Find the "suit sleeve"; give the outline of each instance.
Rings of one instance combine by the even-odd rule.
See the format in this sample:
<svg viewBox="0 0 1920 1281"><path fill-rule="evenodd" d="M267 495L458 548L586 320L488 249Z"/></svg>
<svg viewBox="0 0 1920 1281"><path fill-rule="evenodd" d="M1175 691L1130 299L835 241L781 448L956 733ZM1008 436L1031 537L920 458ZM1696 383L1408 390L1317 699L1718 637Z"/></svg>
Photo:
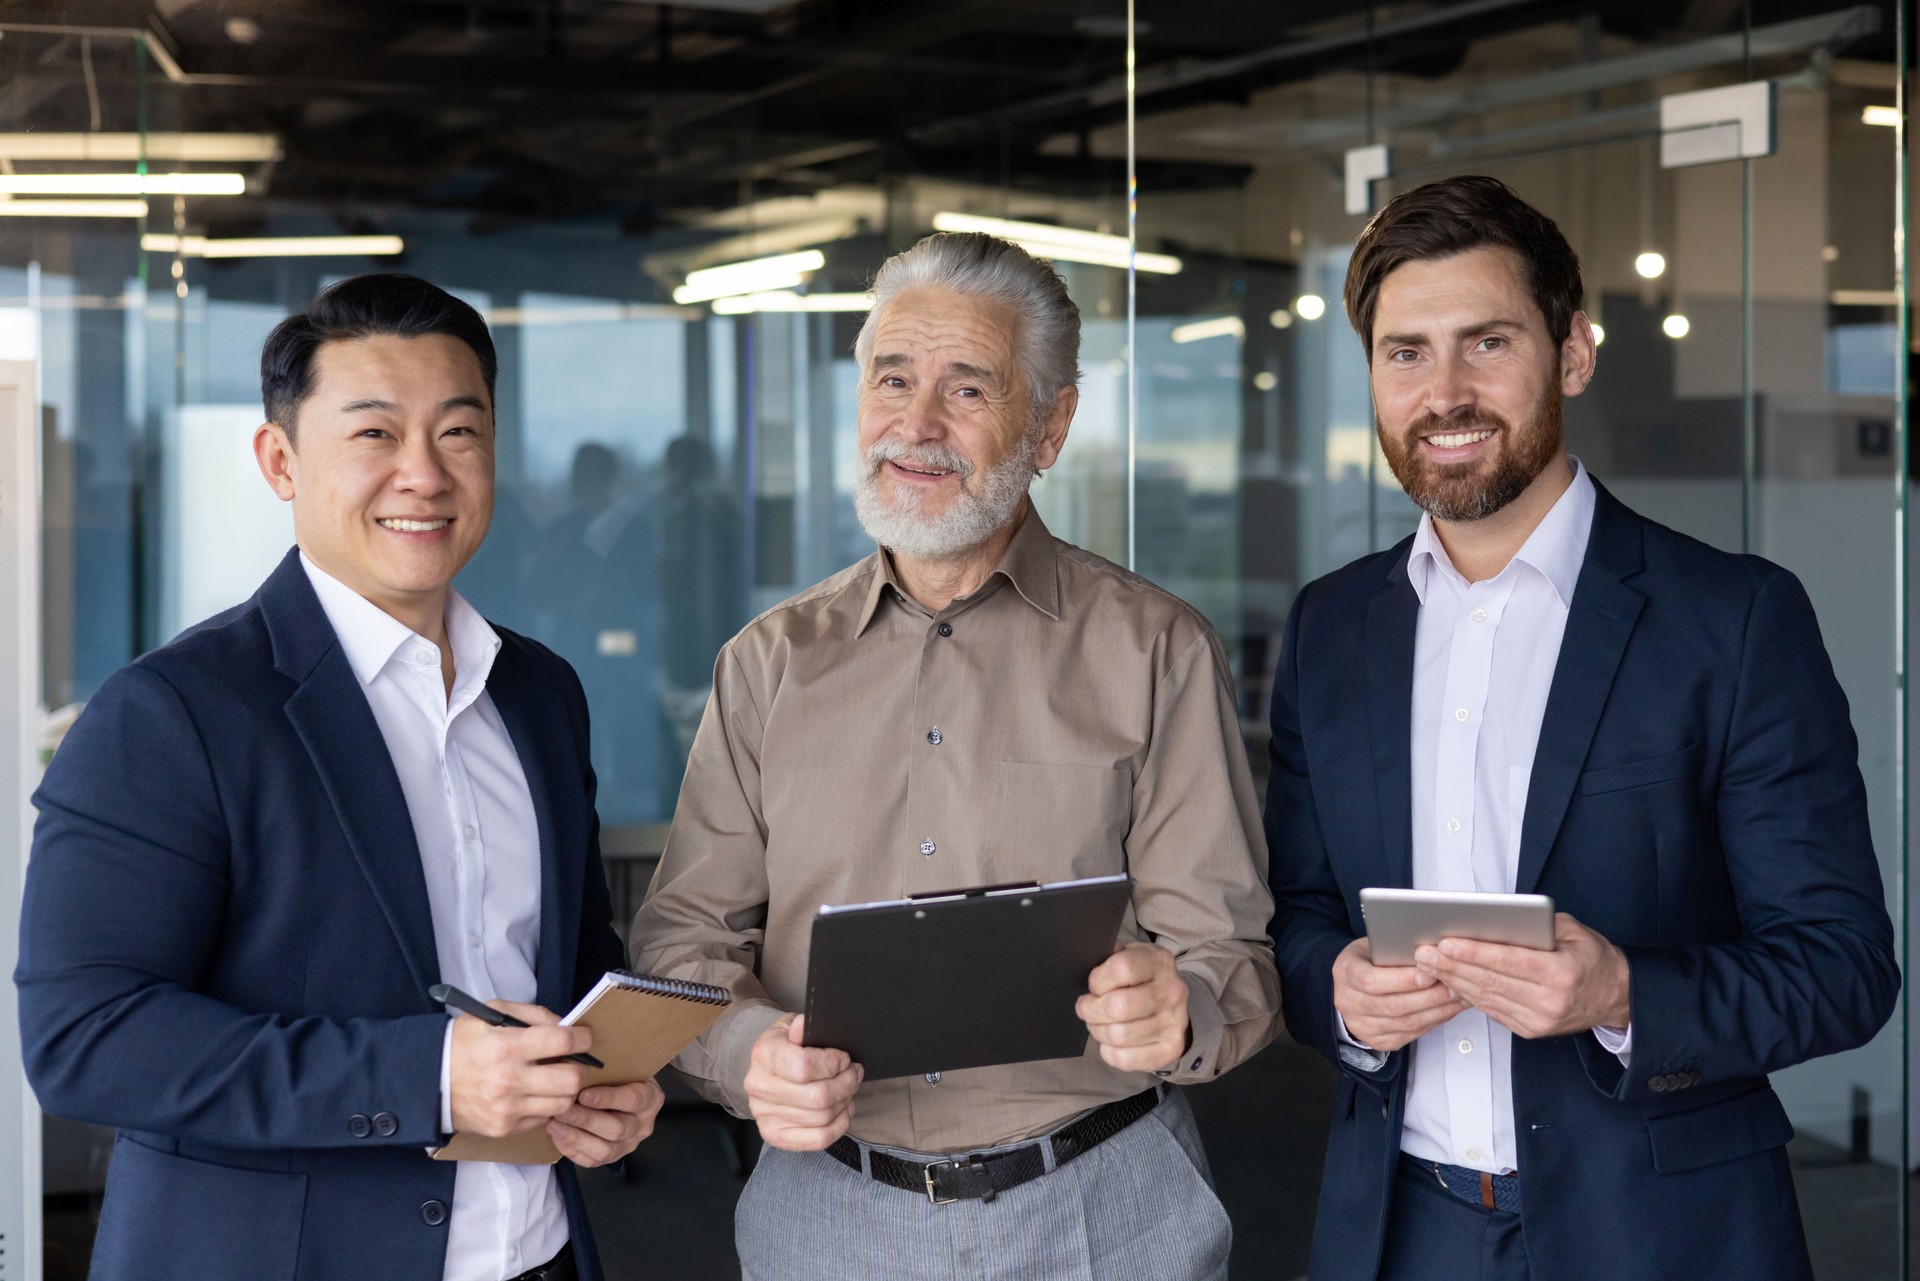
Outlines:
<svg viewBox="0 0 1920 1281"><path fill-rule="evenodd" d="M574 734L589 827L580 921L580 937L572 995L577 1001L608 971L626 966L626 948L613 921L613 911L600 848L600 824L597 813L597 778L591 763L589 710L583 688L570 665L566 665L566 702Z"/></svg>
<svg viewBox="0 0 1920 1281"><path fill-rule="evenodd" d="M754 1042L782 1013L759 980L756 964L764 936L770 894L766 871L767 829L761 804L759 763L763 724L753 693L731 644L718 656L712 693L693 744L669 840L649 893L636 917L632 937L638 965L647 972L723 986L733 995L733 1004L674 1063L700 1093L740 1117L750 1115L744 1084Z"/></svg>
<svg viewBox="0 0 1920 1281"><path fill-rule="evenodd" d="M1274 914L1271 928L1282 987L1282 1004L1290 1034L1360 1079L1376 1085L1397 1075L1407 1055L1398 1050L1383 1059L1342 1044L1339 1019L1333 1002L1332 967L1340 952L1353 941L1345 899L1334 875L1317 808L1301 721L1300 676L1302 619L1307 609L1308 588L1297 596L1285 629L1272 697L1270 759L1265 819Z"/></svg>
<svg viewBox="0 0 1920 1281"><path fill-rule="evenodd" d="M440 1141L438 1069L447 1019L438 1013L395 1018L295 1018L240 1009L198 991L216 959L233 894L224 803L198 727L173 685L150 668L136 664L104 684L57 753L34 800L39 812L26 879L16 979L27 1077L46 1110L78 1120L243 1147L422 1146ZM396 1133L357 1138L348 1128L349 1117L396 1117Z"/></svg>
<svg viewBox="0 0 1920 1281"><path fill-rule="evenodd" d="M1630 964L1634 1047L1627 1069L1582 1038L1582 1052L1596 1084L1619 1097L1645 1096L1650 1077L1692 1071L1705 1081L1755 1076L1863 1044L1886 1022L1894 1007L1900 980L1847 705L1822 644L1812 605L1794 576L1778 569L1759 587L1748 620L1717 803L1720 840L1743 932L1735 942L1705 946L1624 948Z"/></svg>

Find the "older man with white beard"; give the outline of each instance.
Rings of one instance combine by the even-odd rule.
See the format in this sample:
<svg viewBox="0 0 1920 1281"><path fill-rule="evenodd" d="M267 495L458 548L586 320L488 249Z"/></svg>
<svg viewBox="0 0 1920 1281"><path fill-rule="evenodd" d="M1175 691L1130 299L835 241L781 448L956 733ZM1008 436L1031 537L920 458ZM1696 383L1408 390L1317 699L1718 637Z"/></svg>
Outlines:
<svg viewBox="0 0 1920 1281"><path fill-rule="evenodd" d="M1078 315L1057 272L1010 243L982 235L933 235L884 265L855 351L860 366L858 516L880 550L758 618L723 649L660 871L635 923L634 947L645 969L726 986L735 1003L677 1064L702 1092L758 1124L767 1147L737 1209L737 1239L747 1278L1224 1278L1231 1237L1180 1084L1208 1081L1261 1049L1276 1032L1279 995L1266 928L1265 853L1225 660L1203 617L1171 595L1048 532L1026 495L1031 481L1059 458L1077 402ZM1081 1057L863 1083L862 1067L841 1050L806 1047L802 1021L810 923L817 907L1007 881L1050 881L1122 872L1135 883L1118 950L1092 973L1076 1009L1092 1039Z"/></svg>

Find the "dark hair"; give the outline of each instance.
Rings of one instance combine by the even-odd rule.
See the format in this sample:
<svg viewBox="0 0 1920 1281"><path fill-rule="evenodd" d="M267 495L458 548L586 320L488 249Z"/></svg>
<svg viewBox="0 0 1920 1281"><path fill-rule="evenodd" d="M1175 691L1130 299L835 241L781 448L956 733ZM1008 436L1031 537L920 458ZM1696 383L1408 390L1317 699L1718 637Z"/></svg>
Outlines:
<svg viewBox="0 0 1920 1281"><path fill-rule="evenodd" d="M425 280L410 275L383 273L357 276L337 282L319 293L305 312L290 316L274 328L263 346L261 361L262 398L266 417L293 437L298 409L313 390L313 357L323 343L376 336L415 337L443 334L464 342L479 360L490 404L493 400L498 364L495 348L484 320L472 306Z"/></svg>
<svg viewBox="0 0 1920 1281"><path fill-rule="evenodd" d="M1570 333L1573 314L1582 307L1583 289L1578 258L1556 224L1495 178L1469 175L1429 183L1395 197L1371 219L1359 237L1349 263L1344 292L1346 314L1369 352L1378 293L1388 274L1405 263L1441 259L1478 248L1492 247L1510 250L1520 258L1530 292L1557 347Z"/></svg>

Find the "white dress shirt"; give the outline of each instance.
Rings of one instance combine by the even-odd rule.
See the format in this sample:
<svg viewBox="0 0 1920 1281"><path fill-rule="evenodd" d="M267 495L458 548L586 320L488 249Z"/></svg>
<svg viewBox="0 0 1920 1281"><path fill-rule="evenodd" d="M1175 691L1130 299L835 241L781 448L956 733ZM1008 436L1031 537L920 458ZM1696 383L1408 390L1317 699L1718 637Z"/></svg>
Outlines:
<svg viewBox="0 0 1920 1281"><path fill-rule="evenodd" d="M445 689L440 649L320 569L302 553L302 564L368 700L401 783L425 872L440 978L482 1000L535 1001L541 894L539 844L535 812L524 770L485 684L502 641L458 593L449 593L445 622L457 675L450 695ZM444 1281L499 1281L549 1261L569 1239L564 1209L552 1167L459 1162L448 1228ZM450 1131L450 1022L441 1065L442 1128Z"/></svg>
<svg viewBox="0 0 1920 1281"><path fill-rule="evenodd" d="M1411 739L1412 884L1417 889L1511 893L1515 889L1522 827L1538 739L1570 606L1589 539L1596 500L1592 480L1575 459L1573 481L1500 574L1471 584L1455 569L1428 516L1422 516L1409 556L1407 575L1420 603L1415 641ZM1401 1149L1415 1157L1499 1173L1515 1170L1516 1146L1511 1084L1511 1031L1476 1009L1467 1009L1411 1045ZM1627 1059L1631 1033L1594 1029L1604 1047ZM1378 1067L1383 1056L1349 1056L1362 1067ZM1342 1039L1359 1048L1342 1026Z"/></svg>

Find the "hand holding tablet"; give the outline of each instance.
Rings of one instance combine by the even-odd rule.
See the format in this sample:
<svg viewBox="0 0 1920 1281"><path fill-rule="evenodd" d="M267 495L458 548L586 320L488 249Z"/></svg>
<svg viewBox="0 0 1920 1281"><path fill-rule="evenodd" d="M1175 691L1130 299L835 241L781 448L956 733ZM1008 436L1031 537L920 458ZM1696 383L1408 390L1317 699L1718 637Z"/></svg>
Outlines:
<svg viewBox="0 0 1920 1281"><path fill-rule="evenodd" d="M1546 895L1365 888L1359 893L1374 965L1412 966L1417 947L1451 937L1514 945L1550 951L1555 947L1554 904Z"/></svg>

